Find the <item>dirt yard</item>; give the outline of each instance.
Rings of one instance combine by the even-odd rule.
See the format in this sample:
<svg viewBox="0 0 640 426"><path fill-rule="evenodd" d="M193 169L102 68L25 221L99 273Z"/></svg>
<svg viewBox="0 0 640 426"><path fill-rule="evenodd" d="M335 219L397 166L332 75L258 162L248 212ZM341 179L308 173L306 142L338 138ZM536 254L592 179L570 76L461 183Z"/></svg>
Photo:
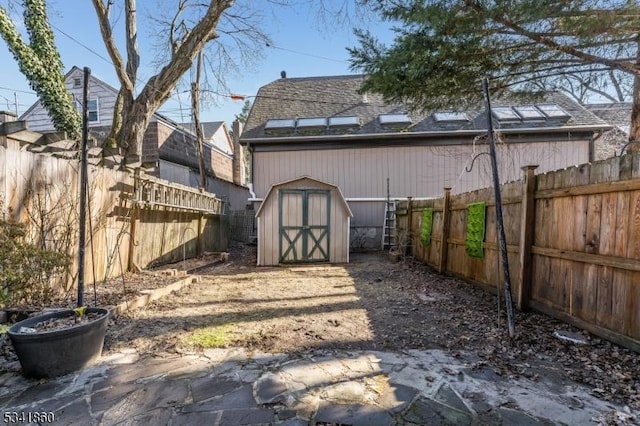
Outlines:
<svg viewBox="0 0 640 426"><path fill-rule="evenodd" d="M580 331L560 322L536 313L518 313L516 320L517 336L514 340L508 339L504 315L498 315L498 298L457 279L439 276L424 265L407 261L392 263L382 254L355 254L350 264L340 266L318 265L266 268L255 268L255 247L235 247L228 262L198 271L203 281L145 308L122 315L113 321L108 331L106 350L110 351L133 346L141 353L175 352L184 353L198 351L203 347L242 346L259 351L296 353L312 349L370 349L395 351L436 348L475 354L474 367L491 369L497 375L522 376L535 380L569 378L588 385L597 396L622 402L636 409L640 408L640 368L639 355L581 331L589 343L582 346L563 343L551 335L557 330ZM185 268L199 267L198 261L191 261Z"/></svg>

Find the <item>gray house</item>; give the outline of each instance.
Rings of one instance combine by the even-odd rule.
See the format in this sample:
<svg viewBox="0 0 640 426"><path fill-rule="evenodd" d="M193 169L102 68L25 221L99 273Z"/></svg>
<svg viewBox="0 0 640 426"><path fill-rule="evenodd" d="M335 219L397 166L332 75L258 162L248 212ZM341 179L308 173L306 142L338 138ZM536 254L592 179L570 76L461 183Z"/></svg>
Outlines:
<svg viewBox="0 0 640 426"><path fill-rule="evenodd" d="M350 222L351 249L378 248L385 244L384 235L393 201L411 197L418 199L440 196L445 188L451 188L455 194L489 186L491 181L489 156L480 154L488 151L486 140L486 115L482 107L463 111L453 110L416 113L409 111L402 105L388 105L378 94L358 94L363 77L358 75L279 79L262 87L258 93L239 141L252 152L252 201L259 205L272 188L304 176L337 187L343 195L353 216ZM561 93L549 93L530 102L507 98L493 99L493 120L498 132L498 156L500 177L503 182L520 179L523 165L539 164L538 173L590 161L594 137L612 127ZM285 234L284 229L274 229L273 236L257 244L281 244ZM300 212L311 206L301 206Z"/></svg>
<svg viewBox="0 0 640 426"><path fill-rule="evenodd" d="M147 167L147 173L169 181L195 187L199 186L200 181L195 133L190 123L182 125L156 112L152 118L146 131L142 148L142 161ZM205 135L204 147L205 171L207 178L207 190L226 199L233 210L241 210L245 208L249 194L244 180L242 150L237 140L232 138L226 125L222 122L202 123ZM118 90L92 75L89 82L89 133L101 145L109 133L113 119L113 112ZM54 127L48 113L39 100L29 108L19 119L27 122L29 130L45 133L54 131ZM65 84L80 108L83 91L83 70L74 66L65 77Z"/></svg>
<svg viewBox="0 0 640 426"><path fill-rule="evenodd" d="M631 114L631 110L632 106L630 102L617 102L615 103L587 104L583 105L594 114L606 122L613 126L613 128L605 132L596 139L594 146L594 160L603 160L621 154L621 151L626 150L626 146L629 141Z"/></svg>

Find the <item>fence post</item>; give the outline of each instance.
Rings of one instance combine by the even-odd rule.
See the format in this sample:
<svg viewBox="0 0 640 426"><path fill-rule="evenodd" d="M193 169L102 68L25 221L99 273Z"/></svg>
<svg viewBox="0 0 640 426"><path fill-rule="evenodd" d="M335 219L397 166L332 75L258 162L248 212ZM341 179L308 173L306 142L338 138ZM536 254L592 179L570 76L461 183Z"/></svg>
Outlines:
<svg viewBox="0 0 640 426"><path fill-rule="evenodd" d="M531 251L533 244L535 229L535 202L534 197L536 181L535 169L539 166L536 165L522 167L523 173L523 188L521 210L521 227L519 254L520 282L517 298L517 309L523 310L527 309L529 301L531 288L532 264L532 260Z"/></svg>
<svg viewBox="0 0 640 426"><path fill-rule="evenodd" d="M413 253L413 246L414 248L413 239L412 221L413 197L408 196L407 199L407 225L406 230L407 246L405 249L405 253L401 254L405 257L407 254L407 250L410 250L411 255L415 256L415 253Z"/></svg>
<svg viewBox="0 0 640 426"><path fill-rule="evenodd" d="M451 188L444 188L443 210L442 213L442 236L441 241L439 261L438 268L438 272L442 274L446 272L447 261L448 251L448 241L450 226L450 198Z"/></svg>
<svg viewBox="0 0 640 426"><path fill-rule="evenodd" d="M129 218L130 222L128 255L127 262L127 271L132 272L139 272L135 260L135 256L137 241L137 231L139 219L139 202L144 200L144 185L140 178L140 170L136 169L133 177L133 195L132 200L128 201L132 204L128 207L132 210Z"/></svg>
<svg viewBox="0 0 640 426"><path fill-rule="evenodd" d="M200 212L198 216L198 220L197 229L198 227L197 236L197 253L200 257L204 252L204 227L206 223L205 219L204 218L204 213Z"/></svg>

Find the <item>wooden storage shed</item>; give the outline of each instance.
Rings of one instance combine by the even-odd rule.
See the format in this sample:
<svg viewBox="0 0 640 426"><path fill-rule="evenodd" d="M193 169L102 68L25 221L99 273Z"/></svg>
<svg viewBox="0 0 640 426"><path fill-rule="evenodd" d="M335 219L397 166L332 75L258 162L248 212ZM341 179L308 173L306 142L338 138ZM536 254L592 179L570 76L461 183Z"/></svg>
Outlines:
<svg viewBox="0 0 640 426"><path fill-rule="evenodd" d="M349 262L350 220L352 213L340 190L337 186L306 176L293 179L272 185L256 213L257 223L258 245L257 262L259 266L275 265L283 263L329 262L334 263L345 263Z"/></svg>

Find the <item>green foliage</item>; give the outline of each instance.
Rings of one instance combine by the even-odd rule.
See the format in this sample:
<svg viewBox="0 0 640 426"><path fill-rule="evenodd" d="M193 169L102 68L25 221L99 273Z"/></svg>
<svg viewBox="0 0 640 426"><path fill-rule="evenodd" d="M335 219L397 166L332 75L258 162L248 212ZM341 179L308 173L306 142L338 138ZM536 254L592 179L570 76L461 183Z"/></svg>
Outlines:
<svg viewBox="0 0 640 426"><path fill-rule="evenodd" d="M430 245L431 241L432 226L433 216L433 208L425 208L423 211L422 221L421 228L421 239L422 243L426 246Z"/></svg>
<svg viewBox="0 0 640 426"><path fill-rule="evenodd" d="M403 102L418 110L463 107L481 99L481 78L489 77L494 92L513 86L528 90L539 88L541 83L554 81L566 75L606 74L613 69L630 76L640 76L640 71L634 63L638 53L638 21L640 5L634 0L615 0L604 2L597 0L495 0L491 1L413 0L394 2L368 0L382 17L397 24L393 30L396 36L391 46L382 45L368 32L356 31L360 46L349 49L352 69L365 71L366 77L362 91L380 92L388 102Z"/></svg>
<svg viewBox="0 0 640 426"><path fill-rule="evenodd" d="M4 40L17 62L21 71L25 76L33 89L39 96L44 106L48 111L57 130L66 132L71 139L79 139L81 135L81 116L74 105L72 97L65 87L64 81L63 66L57 49L54 42L54 35L51 29L46 12L46 0L25 0L23 5L24 9L24 22L29 38L29 45L24 42L15 24L5 9L0 6L0 35Z"/></svg>
<svg viewBox="0 0 640 426"><path fill-rule="evenodd" d="M467 206L467 225L465 241L466 252L470 257L484 258L483 243L485 235L485 214L486 206L484 202L478 202L476 203L472 203Z"/></svg>
<svg viewBox="0 0 640 426"><path fill-rule="evenodd" d="M232 329L234 324L225 324L223 325L213 326L201 328L191 333L186 339L186 343L203 349L224 347L229 343L230 339L229 333Z"/></svg>
<svg viewBox="0 0 640 426"><path fill-rule="evenodd" d="M245 100L245 103L244 103L240 113L235 115L235 119L244 124L246 124L250 110L252 105L250 100Z"/></svg>
<svg viewBox="0 0 640 426"><path fill-rule="evenodd" d="M41 249L25 242L25 226L21 224L0 220L0 306L19 306L24 305L32 307L44 306L51 302L54 291L50 284L50 278L56 274L62 272L69 263L69 258L66 254L55 251Z"/></svg>

